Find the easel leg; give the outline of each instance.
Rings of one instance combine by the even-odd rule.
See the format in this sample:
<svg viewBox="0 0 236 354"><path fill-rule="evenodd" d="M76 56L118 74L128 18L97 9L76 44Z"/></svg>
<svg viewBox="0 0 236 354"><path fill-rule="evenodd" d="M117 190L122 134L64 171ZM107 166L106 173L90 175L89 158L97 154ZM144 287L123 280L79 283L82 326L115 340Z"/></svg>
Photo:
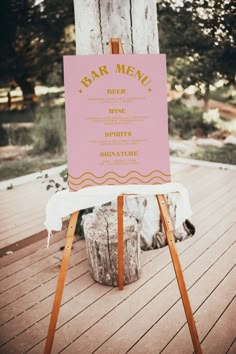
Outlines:
<svg viewBox="0 0 236 354"><path fill-rule="evenodd" d="M157 199L166 235L171 256L176 276L181 296L186 316L188 323L189 328L195 353L198 354L202 354L202 352L195 323L187 291L180 262L177 251L174 238L172 221L169 213L169 209L164 195L157 195L156 197Z"/></svg>
<svg viewBox="0 0 236 354"><path fill-rule="evenodd" d="M49 325L47 338L45 346L44 353L47 354L51 353L56 326L57 321L61 302L64 286L65 281L70 257L71 251L75 230L76 225L79 213L78 211L71 214L68 228L67 233L65 247L62 261L59 275L57 285L51 316Z"/></svg>
<svg viewBox="0 0 236 354"><path fill-rule="evenodd" d="M117 203L118 231L118 284L119 290L123 290L124 282L124 271L123 252L123 210L124 198L122 194L120 197L119 195L117 199Z"/></svg>
<svg viewBox="0 0 236 354"><path fill-rule="evenodd" d="M123 251L123 208L124 198L121 194L121 196L118 196L117 200L118 232L118 284L119 290L123 290L124 284L124 278ZM111 38L109 42L109 50L111 54L122 54L124 53L123 48L121 42L119 38Z"/></svg>

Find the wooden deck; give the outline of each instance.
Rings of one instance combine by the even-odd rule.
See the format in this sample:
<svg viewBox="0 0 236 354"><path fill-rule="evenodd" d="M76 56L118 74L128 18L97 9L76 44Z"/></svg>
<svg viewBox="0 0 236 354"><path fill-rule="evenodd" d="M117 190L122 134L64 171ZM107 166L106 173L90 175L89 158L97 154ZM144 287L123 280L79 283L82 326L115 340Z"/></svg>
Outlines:
<svg viewBox="0 0 236 354"><path fill-rule="evenodd" d="M137 282L130 284L122 291L95 283L89 274L84 241L75 242L70 262L52 353L146 353L184 354L192 353L193 349L169 253L168 247L162 249L142 253L142 276ZM197 228L197 233L193 238L177 245L200 339L202 344L203 353L221 354L225 353L236 354L236 184L236 171L226 170L174 163L172 167L173 181L180 181L188 188L194 213L192 220ZM42 353L44 346L62 253L59 249L64 242L64 235L62 231L54 237L52 246L47 251L45 239L23 247L15 253L1 258L0 289L0 353ZM22 202L23 195L19 193L17 205L21 208L21 220L27 220L25 213L27 201ZM18 225L15 229L15 237L23 231ZM32 215L38 224L38 219L32 207ZM10 214L6 212L5 217L11 222ZM32 201L34 190L28 200ZM6 211L1 204L1 213ZM12 228L12 222L9 226L9 233ZM43 209L43 202L38 204Z"/></svg>
<svg viewBox="0 0 236 354"><path fill-rule="evenodd" d="M7 251L15 251L22 248L31 243L45 237L46 233L45 228L43 224L45 216L45 206L47 201L54 192L56 191L52 189L48 191L46 189L48 182L42 179L36 179L29 183L14 187L13 189L0 191L0 256L4 255ZM51 178L61 182L61 179L57 176Z"/></svg>

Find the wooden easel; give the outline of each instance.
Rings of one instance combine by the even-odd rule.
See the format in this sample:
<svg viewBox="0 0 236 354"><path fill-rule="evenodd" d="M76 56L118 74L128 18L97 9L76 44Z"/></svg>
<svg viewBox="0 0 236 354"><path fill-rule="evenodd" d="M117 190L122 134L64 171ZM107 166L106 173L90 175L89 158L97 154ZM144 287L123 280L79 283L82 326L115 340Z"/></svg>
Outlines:
<svg viewBox="0 0 236 354"><path fill-rule="evenodd" d="M176 276L186 316L195 353L198 354L202 354L202 352L194 319L185 283L181 266L176 247L173 233L174 229L170 215L168 205L164 195L156 195L165 232ZM71 214L67 232L64 252L55 295L50 321L44 353L47 354L51 353L56 326L66 277L71 251L76 225L79 213L79 210ZM119 291L123 289L124 278L123 259L123 216L124 194L117 197L117 212L118 234L118 283ZM121 42L119 38L112 38L109 42L109 54L124 54Z"/></svg>

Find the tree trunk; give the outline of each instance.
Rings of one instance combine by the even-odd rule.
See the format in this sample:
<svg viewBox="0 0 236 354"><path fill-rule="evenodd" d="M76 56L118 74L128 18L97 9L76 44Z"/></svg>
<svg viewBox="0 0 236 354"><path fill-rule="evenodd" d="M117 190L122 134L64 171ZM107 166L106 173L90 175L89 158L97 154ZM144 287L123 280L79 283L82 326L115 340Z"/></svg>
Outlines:
<svg viewBox="0 0 236 354"><path fill-rule="evenodd" d="M23 99L23 103L26 108L30 106L35 103L34 101L36 96L35 93L35 83L31 80L30 80L23 78L18 78L17 81L17 83L22 91Z"/></svg>
<svg viewBox="0 0 236 354"><path fill-rule="evenodd" d="M125 54L158 54L159 52L156 5L156 0L100 0L96 1L92 0L74 0L76 36L76 52L83 55L94 54L104 54L108 53L107 46L110 38L120 38L122 43L123 49ZM107 234L114 235L113 221L106 227L94 229L93 225L101 225L101 214L97 220L93 212L93 216L86 216L85 220L87 220L84 232L86 240L88 257L90 261L91 272L95 280L115 285L117 276L117 266L114 266L114 262L117 262L117 242L107 240ZM124 255L133 254L132 258L134 261L127 260L127 264L135 262L132 266L132 271L125 263L124 270L124 280L126 283L136 280L139 275L139 251L139 236L139 231L135 231L135 237L131 239L125 221L124 224ZM100 265L101 253L103 257L103 261ZM134 238L138 236L138 242ZM93 237L97 239L93 243ZM104 239L107 243L104 247Z"/></svg>
<svg viewBox="0 0 236 354"><path fill-rule="evenodd" d="M118 265L117 261L118 257L117 221L117 210L110 207L102 207L94 209L93 213L88 214L83 217L84 232L86 236L86 246L91 274L96 281L107 285L118 286ZM124 284L128 284L137 280L140 276L141 272L140 253L141 251L140 244L139 225L136 219L132 216L125 212L123 216L124 222Z"/></svg>
<svg viewBox="0 0 236 354"><path fill-rule="evenodd" d="M208 84L206 84L206 90L203 98L204 102L203 111L206 112L207 112L209 107L210 91L210 85Z"/></svg>
<svg viewBox="0 0 236 354"><path fill-rule="evenodd" d="M159 53L156 5L156 1L152 0L100 0L96 1L92 0L74 0L76 35L76 50L77 54L102 54L106 53L106 46L111 37L120 37L123 45L124 53L129 54L152 54Z"/></svg>

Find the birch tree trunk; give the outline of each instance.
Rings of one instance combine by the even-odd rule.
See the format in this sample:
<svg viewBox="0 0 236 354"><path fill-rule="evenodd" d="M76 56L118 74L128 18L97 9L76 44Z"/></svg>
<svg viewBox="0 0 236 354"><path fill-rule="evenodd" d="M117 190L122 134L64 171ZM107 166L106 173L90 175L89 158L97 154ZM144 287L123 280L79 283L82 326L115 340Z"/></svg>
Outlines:
<svg viewBox="0 0 236 354"><path fill-rule="evenodd" d="M156 0L74 0L76 36L76 53L84 55L93 54L108 54L107 47L110 38L120 38L122 43L123 49L125 54L155 54L159 53L156 5ZM117 251L112 255L107 256L107 250L115 249L110 243L105 246L103 240L107 233L111 235L114 234L114 222L110 222L110 229L105 228L101 229L102 223L98 220L93 221L97 216L86 217L88 218L84 229L87 246L87 251L90 262L90 266L94 268L94 263L98 265L91 272L95 280L99 281L106 284L117 284L112 274L117 273L116 268L112 264L109 270L109 263L114 264L110 260L114 258L117 259ZM125 284L138 279L140 273L139 246L139 241L136 242L136 236L132 234L132 239L125 226L124 230L128 234L124 236L124 240L130 240L124 242L124 254L129 254L126 264L125 271ZM136 230L136 221L133 217L133 221L130 219L131 226ZM109 259L109 262L99 262L98 259ZM130 260L130 254L132 254L131 258L135 260L135 265ZM94 234L95 242L91 236L91 232ZM101 226L95 228L92 226L97 224ZM131 244L133 248L133 252L130 251ZM132 263L132 268L129 264ZM116 242L110 241L114 244Z"/></svg>
<svg viewBox="0 0 236 354"><path fill-rule="evenodd" d="M155 54L159 52L156 5L156 0L74 0L76 36L76 54L106 54L106 46L111 37L119 37L122 42L124 53L129 54Z"/></svg>

